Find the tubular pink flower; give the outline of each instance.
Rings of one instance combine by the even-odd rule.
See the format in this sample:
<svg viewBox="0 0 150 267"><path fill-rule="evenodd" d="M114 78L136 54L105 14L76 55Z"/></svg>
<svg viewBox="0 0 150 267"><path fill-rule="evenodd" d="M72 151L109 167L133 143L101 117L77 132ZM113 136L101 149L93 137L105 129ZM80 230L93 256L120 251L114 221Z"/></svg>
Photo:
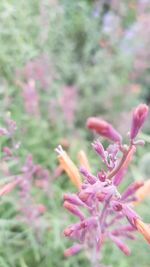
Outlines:
<svg viewBox="0 0 150 267"><path fill-rule="evenodd" d="M84 220L84 216L80 210L75 206L71 204L67 201L64 202L64 207L67 209L73 214L80 218L80 220Z"/></svg>
<svg viewBox="0 0 150 267"><path fill-rule="evenodd" d="M123 243L119 238L114 236L110 234L110 237L111 239L123 253L127 256L129 256L130 255L130 251L126 244Z"/></svg>
<svg viewBox="0 0 150 267"><path fill-rule="evenodd" d="M105 163L106 159L106 153L102 144L101 145L101 141L100 143L98 140L94 142L93 141L92 146L97 153L97 154L101 156L102 159Z"/></svg>
<svg viewBox="0 0 150 267"><path fill-rule="evenodd" d="M123 210L122 210L124 215L125 215L129 222L132 226L136 227L135 222L137 218L138 220L139 216L132 208L125 204L124 206L123 204Z"/></svg>
<svg viewBox="0 0 150 267"><path fill-rule="evenodd" d="M113 181L114 185L118 186L121 182L126 172L126 169L122 169L122 167L116 174L113 179Z"/></svg>
<svg viewBox="0 0 150 267"><path fill-rule="evenodd" d="M144 122L148 114L148 109L149 109L147 105L145 104L141 104L139 105L134 109L132 119L131 127L130 136L131 140L133 140L136 136L143 125Z"/></svg>
<svg viewBox="0 0 150 267"><path fill-rule="evenodd" d="M96 177L91 174L85 167L81 167L80 170L80 172L86 179L90 184L95 184L96 180Z"/></svg>
<svg viewBox="0 0 150 267"><path fill-rule="evenodd" d="M75 232L81 229L81 222L77 223L70 225L66 228L65 227L64 234L66 236L71 236L73 232Z"/></svg>
<svg viewBox="0 0 150 267"><path fill-rule="evenodd" d="M88 128L95 131L97 133L103 136L112 141L117 142L121 142L122 139L120 134L114 129L112 125L105 121L99 118L94 117L90 117L89 119L88 117L86 124L87 128Z"/></svg>
<svg viewBox="0 0 150 267"><path fill-rule="evenodd" d="M124 232L131 232L135 231L135 226L134 228L131 224L128 224L120 226L118 228L112 231L112 234L116 235Z"/></svg>
<svg viewBox="0 0 150 267"><path fill-rule="evenodd" d="M140 181L136 181L134 182L128 186L124 192L122 194L122 198L121 196L122 200L123 200L134 194L136 191L144 185L144 182Z"/></svg>
<svg viewBox="0 0 150 267"><path fill-rule="evenodd" d="M68 201L70 203L74 205L80 206L84 206L84 204L76 194L64 194L64 201Z"/></svg>

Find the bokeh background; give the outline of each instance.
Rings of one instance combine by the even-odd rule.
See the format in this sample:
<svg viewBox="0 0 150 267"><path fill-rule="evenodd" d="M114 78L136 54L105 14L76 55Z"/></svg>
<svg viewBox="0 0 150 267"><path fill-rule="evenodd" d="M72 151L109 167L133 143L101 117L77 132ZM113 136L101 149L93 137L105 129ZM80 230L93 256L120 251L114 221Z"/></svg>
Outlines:
<svg viewBox="0 0 150 267"><path fill-rule="evenodd" d="M63 235L63 229L74 220L62 207L63 193L76 191L74 187L63 172L60 176L60 171L54 150L58 144L62 144L76 163L78 150L85 149L93 172L99 162L91 148L91 143L94 137L85 127L86 119L90 116L100 116L113 123L116 128L121 132L126 140L128 130L130 123L130 115L133 107L140 103L150 104L150 0L75 0L0 0L0 122L2 127L10 117L17 123L17 129L12 141L5 137L1 137L2 147L12 145L15 150L15 157L6 161L1 160L0 171L1 181L9 180L11 176L18 175L27 162L40 168L40 176L30 178L27 202L21 200L19 188L0 199L0 267L56 267L60 266L69 267L89 266L87 255L83 252L73 257L66 259L63 255L64 248L71 244ZM105 265L123 267L127 266L150 267L150 252L149 247L143 239L137 234L137 240L128 243L132 250L131 256L126 257L111 244L106 244L102 253L102 261ZM140 135L146 142L146 146L139 148L126 178L125 184L132 180L146 180L150 178L150 134L150 120L148 119L143 131ZM149 209L150 199L148 198L136 208L147 222L150 222L150 214ZM39 215L33 215L38 206ZM0 154L3 158L3 150Z"/></svg>

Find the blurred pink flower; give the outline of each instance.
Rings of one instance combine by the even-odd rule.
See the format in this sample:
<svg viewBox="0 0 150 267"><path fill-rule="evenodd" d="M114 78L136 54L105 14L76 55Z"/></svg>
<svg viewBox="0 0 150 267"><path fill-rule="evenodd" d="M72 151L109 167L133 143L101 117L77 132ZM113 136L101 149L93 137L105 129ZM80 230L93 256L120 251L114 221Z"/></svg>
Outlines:
<svg viewBox="0 0 150 267"><path fill-rule="evenodd" d="M38 84L41 88L41 89L45 90L51 85L53 73L52 67L50 63L50 60L47 54L43 54L38 57L29 61L24 67L23 69L19 70L17 70L17 79L21 77L26 82L30 81L28 80L33 80L38 83Z"/></svg>
<svg viewBox="0 0 150 267"><path fill-rule="evenodd" d="M147 105L145 104L141 104L139 105L134 109L132 117L131 129L130 134L131 139L134 139L143 125L146 118L148 114L148 109L149 109Z"/></svg>
<svg viewBox="0 0 150 267"><path fill-rule="evenodd" d="M65 119L68 124L71 124L73 122L75 114L77 102L77 88L73 86L64 86L62 89L62 96L60 100L60 106L63 112Z"/></svg>
<svg viewBox="0 0 150 267"><path fill-rule="evenodd" d="M0 197L12 191L17 184L19 183L19 179L17 179L13 181L8 183L9 184L6 184L0 187Z"/></svg>
<svg viewBox="0 0 150 267"><path fill-rule="evenodd" d="M24 102L25 111L30 114L37 117L38 115L39 117L39 99L37 91L35 86L35 82L34 80L30 80L26 83L21 83L22 91L22 95Z"/></svg>
<svg viewBox="0 0 150 267"><path fill-rule="evenodd" d="M100 135L101 135L115 142L120 142L121 140L121 135L114 129L112 125L102 119L94 117L89 117L87 120L86 124L87 128L88 128L94 131Z"/></svg>

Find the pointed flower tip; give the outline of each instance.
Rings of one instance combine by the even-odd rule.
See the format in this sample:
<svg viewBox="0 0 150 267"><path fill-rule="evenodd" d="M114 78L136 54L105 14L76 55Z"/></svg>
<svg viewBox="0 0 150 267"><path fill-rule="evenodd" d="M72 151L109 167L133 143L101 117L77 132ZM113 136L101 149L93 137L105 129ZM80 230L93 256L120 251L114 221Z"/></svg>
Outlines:
<svg viewBox="0 0 150 267"><path fill-rule="evenodd" d="M128 197L133 195L133 193L134 195L137 190L138 192L138 189L142 187L144 184L144 182L142 181L136 181L132 183L125 189L125 190L122 194L121 198L123 199L127 199Z"/></svg>
<svg viewBox="0 0 150 267"><path fill-rule="evenodd" d="M130 250L127 245L122 242L119 238L112 235L110 235L110 237L112 240L121 251L127 256L131 255L130 254Z"/></svg>
<svg viewBox="0 0 150 267"><path fill-rule="evenodd" d="M65 201L63 205L64 207L65 208L69 211L76 216L80 218L80 220L84 220L84 216L78 207L75 206L67 201Z"/></svg>
<svg viewBox="0 0 150 267"><path fill-rule="evenodd" d="M55 151L58 155L59 156L64 153L65 153L65 152L62 147L63 146L59 145L55 148Z"/></svg>
<svg viewBox="0 0 150 267"><path fill-rule="evenodd" d="M95 140L92 144L93 149L97 152L98 156L99 154L104 161L106 158L106 156L105 151L103 146L99 140Z"/></svg>
<svg viewBox="0 0 150 267"><path fill-rule="evenodd" d="M142 234L149 244L150 244L150 226L139 219L138 218L135 220L135 224L136 226L138 231Z"/></svg>
<svg viewBox="0 0 150 267"><path fill-rule="evenodd" d="M107 122L106 121L96 117L89 117L86 122L86 127L89 129L94 131L104 137L112 141L117 142L121 142L122 139L120 134L114 129L112 125Z"/></svg>
<svg viewBox="0 0 150 267"><path fill-rule="evenodd" d="M132 140L136 137L139 131L143 125L148 114L148 110L149 110L148 106L145 104L141 104L139 105L134 109L133 113L131 126L130 137Z"/></svg>
<svg viewBox="0 0 150 267"><path fill-rule="evenodd" d="M78 244L77 244L73 245L73 246L69 248L64 251L64 256L66 257L71 256L79 252L82 248L82 246Z"/></svg>
<svg viewBox="0 0 150 267"><path fill-rule="evenodd" d="M90 165L86 154L84 150L80 150L78 153L78 159L80 163L80 165L84 167L89 171L90 171Z"/></svg>
<svg viewBox="0 0 150 267"><path fill-rule="evenodd" d="M58 157L57 157L61 165L61 166L63 169L67 174L71 180L76 186L79 190L81 187L81 180L79 172L77 167L76 166L65 151L64 151L60 145L55 149L55 150L58 155Z"/></svg>

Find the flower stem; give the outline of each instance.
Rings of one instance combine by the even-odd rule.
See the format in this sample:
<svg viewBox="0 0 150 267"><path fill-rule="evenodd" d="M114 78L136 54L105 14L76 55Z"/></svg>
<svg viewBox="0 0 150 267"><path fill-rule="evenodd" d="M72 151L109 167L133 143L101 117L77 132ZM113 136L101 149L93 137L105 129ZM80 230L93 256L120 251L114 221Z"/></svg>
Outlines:
<svg viewBox="0 0 150 267"><path fill-rule="evenodd" d="M121 168L126 162L127 164L126 160L127 161L129 156L133 153L134 153L135 149L135 146L134 145L130 145L127 151L125 151L122 158L117 166L108 174L107 179L111 180L112 177L115 176L115 175ZM129 159L130 161L130 158Z"/></svg>

